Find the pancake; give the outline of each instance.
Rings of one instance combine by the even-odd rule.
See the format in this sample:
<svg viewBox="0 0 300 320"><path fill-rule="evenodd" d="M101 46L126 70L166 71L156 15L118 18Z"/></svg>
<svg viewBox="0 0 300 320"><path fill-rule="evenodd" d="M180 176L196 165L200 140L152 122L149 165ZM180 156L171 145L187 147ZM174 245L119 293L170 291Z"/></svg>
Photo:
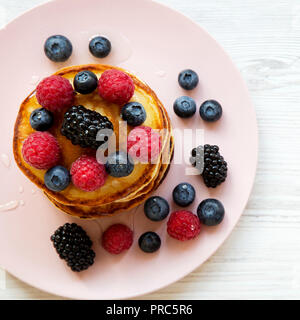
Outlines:
<svg viewBox="0 0 300 320"><path fill-rule="evenodd" d="M137 198L127 201L116 201L110 204L102 206L70 206L62 204L54 200L47 194L46 194L50 201L59 209L65 213L83 219L92 219L110 216L122 212L127 211L137 206L146 200L161 184L167 175L170 167L171 162L174 152L174 143L172 137L170 145L170 158L169 163L163 164L159 173L157 177L152 183L152 187L150 192L139 195Z"/></svg>
<svg viewBox="0 0 300 320"><path fill-rule="evenodd" d="M71 183L68 188L61 192L54 192L46 188L43 179L45 171L36 169L27 164L23 159L21 150L24 141L34 130L30 127L29 118L32 111L40 107L37 101L34 91L27 97L21 105L16 122L15 127L13 144L15 160L22 171L28 178L40 188L54 201L63 205L82 206L102 206L106 204L110 204L121 199L133 198L159 175L161 164L136 164L133 172L129 177L120 178L108 177L104 186L93 192L85 192L77 188ZM155 129L166 129L170 131L169 123L166 120L164 107L150 87L133 75L127 72L133 80L135 85L135 93L131 100L142 103L145 108L147 114L147 118L143 125L149 126ZM118 141L119 133L118 123L120 119L120 106L106 102L99 96L97 92L87 95L76 94L75 98L74 105L82 105L89 109L98 111L103 115L108 117L113 124L115 133ZM55 122L53 126L49 131L57 138L61 147L63 156L59 164L69 169L74 161L81 155L89 151L78 146L74 146L70 141L60 134L60 129L63 118L64 112L55 114ZM55 73L66 78L72 83L77 72L84 70L89 70L95 73L98 77L106 70L114 68L119 69L114 67L103 65L84 65L65 68ZM168 142L169 134L165 134L162 138L163 149ZM131 131L130 126L127 131Z"/></svg>
<svg viewBox="0 0 300 320"><path fill-rule="evenodd" d="M127 210L131 209L139 204L148 198L153 191L160 185L167 173L169 168L169 165L173 156L174 146L174 139L172 135L172 131L169 117L165 109L163 107L163 113L166 121L170 130L169 138L168 143L165 147L161 155L160 164L161 162L161 167L157 176L155 180L154 178L149 185L145 187L134 196L136 197L127 197L116 201L110 204L105 205L101 206L83 206L65 205L58 202L51 198L51 196L46 194L51 202L58 208L68 214L82 218L95 218L102 217L110 215Z"/></svg>
<svg viewBox="0 0 300 320"><path fill-rule="evenodd" d="M165 163L169 164L171 151L173 148L173 139L171 142L171 129L170 120L165 109L162 108L165 126L165 129L167 129L167 142L165 146L160 155L160 160L157 167L156 173L149 182L144 184L142 188L131 194L126 197L122 198L111 203L100 206L97 206L97 210L101 214L105 212L110 213L119 212L122 208L123 212L126 207L125 202L130 202L128 201L133 200L139 196L140 202L142 201L141 195L145 195L152 191L155 180L157 176L161 174L160 167L161 169L163 157L168 160ZM45 193L51 201L59 203L53 199L46 191ZM138 202L136 201L131 201L130 204L130 208L136 203L137 206ZM61 203L61 208L63 208L67 205ZM85 207L85 211L89 211L90 207ZM75 206L71 202L68 206ZM94 211L95 206L92 206ZM79 206L82 208L84 206ZM116 183L117 181L113 182Z"/></svg>
<svg viewBox="0 0 300 320"><path fill-rule="evenodd" d="M159 174L162 165L163 155L166 159L169 155L170 151L168 148L168 144L169 146L171 142L171 136L169 132L166 137L167 141L161 153L158 164L156 168L156 170L152 177L148 182L143 185L143 187L127 196L114 201L115 202L127 201L135 198L150 191L151 191L154 181ZM167 121L168 125L167 127L169 128L169 124L168 119L164 114L164 119ZM118 182L116 178L116 181L114 181L114 184ZM71 205L75 205L72 203L68 204ZM168 159L167 164L169 160L169 158ZM50 197L51 199L51 195L49 195ZM168 153L167 155L165 154Z"/></svg>

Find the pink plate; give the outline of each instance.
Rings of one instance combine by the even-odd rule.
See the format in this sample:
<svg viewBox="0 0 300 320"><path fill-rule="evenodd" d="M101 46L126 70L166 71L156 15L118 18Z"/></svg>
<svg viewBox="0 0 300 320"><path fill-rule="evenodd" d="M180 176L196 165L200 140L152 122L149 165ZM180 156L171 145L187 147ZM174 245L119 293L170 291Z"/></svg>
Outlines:
<svg viewBox="0 0 300 320"><path fill-rule="evenodd" d="M1 187L0 202L0 265L17 277L33 286L60 296L83 299L117 299L133 297L157 290L178 280L193 270L210 257L229 235L244 210L254 181L257 158L257 129L255 113L246 87L239 73L223 50L204 30L182 15L168 8L148 0L59 0L37 7L16 19L0 32L0 56L2 75L0 79L2 113L0 119L1 137L0 164ZM175 185L184 181L190 182L196 187L197 199L189 209L195 212L199 202L208 197L216 197L222 201L226 209L226 217L220 226L212 228L203 227L201 234L197 239L184 243L171 239L166 233L166 221L155 223L145 219L142 206L130 213L123 213L115 217L94 221L82 221L68 216L57 210L35 186L27 180L14 163L12 151L12 140L14 123L20 103L44 76L49 75L61 67L88 63L103 63L117 65L133 71L153 88L168 110L174 128L200 128L205 130L204 142L219 145L222 153L229 164L229 176L225 183L215 190L207 190L199 176L185 176L186 164L172 166L167 178L156 193L168 199L173 210L177 209L171 201L171 192ZM75 221L84 227L92 238L97 258L94 265L88 270L79 274L73 274L58 257L49 239L54 229L68 221ZM218 123L209 126L201 120L198 113L190 120L183 120L174 115L172 108L173 102L178 96L186 94L177 83L178 72L186 68L196 69L200 77L199 87L190 94L196 99L198 106L206 99L216 99L223 105L224 115ZM121 221L134 228L135 238L133 247L127 252L118 256L108 255L100 245L101 232L109 225ZM73 42L73 54L70 60L62 64L51 63L44 55L43 44L46 38L54 34L63 34ZM106 35L112 41L113 51L109 57L97 60L90 55L88 48L89 39L96 34ZM158 253L146 254L138 249L137 241L140 234L148 230L157 231L162 239L162 246Z"/></svg>

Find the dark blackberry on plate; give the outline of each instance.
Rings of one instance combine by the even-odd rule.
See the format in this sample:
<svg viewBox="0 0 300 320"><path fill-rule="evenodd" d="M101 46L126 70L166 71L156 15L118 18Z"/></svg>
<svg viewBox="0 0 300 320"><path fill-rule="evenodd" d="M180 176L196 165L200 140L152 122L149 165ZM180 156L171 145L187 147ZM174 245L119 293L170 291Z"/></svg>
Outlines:
<svg viewBox="0 0 300 320"><path fill-rule="evenodd" d="M190 97L186 96L183 96L176 99L173 105L173 109L177 116L184 118L188 118L194 115L196 111L196 104L195 100Z"/></svg>
<svg viewBox="0 0 300 320"><path fill-rule="evenodd" d="M199 112L201 117L204 121L210 122L214 122L220 119L222 115L222 108L219 102L218 102L214 100L206 100L200 107L200 108Z"/></svg>
<svg viewBox="0 0 300 320"><path fill-rule="evenodd" d="M87 234L84 229L78 225L74 223L67 223L62 226L58 228L50 238L60 258L66 261L71 270L75 272L79 272L88 269L94 263L95 253L91 248L92 246L92 242Z"/></svg>
<svg viewBox="0 0 300 320"><path fill-rule="evenodd" d="M161 244L161 240L158 234L154 232L147 232L143 234L142 234L139 239L139 245L142 251L146 252L147 253L151 253L155 252L160 249Z"/></svg>
<svg viewBox="0 0 300 320"><path fill-rule="evenodd" d="M197 147L193 149L191 153L192 157L190 159L192 165L198 169L200 174L201 174L205 184L208 187L214 188L218 186L226 180L228 168L227 167L227 163L224 159L224 157L220 154L218 146L206 144L207 145Z"/></svg>
<svg viewBox="0 0 300 320"><path fill-rule="evenodd" d="M173 193L173 199L176 204L182 207L186 207L193 203L196 193L194 188L191 184L187 183L180 183L174 188Z"/></svg>
<svg viewBox="0 0 300 320"><path fill-rule="evenodd" d="M185 69L187 70L184 70L179 74L178 79L179 84L183 89L188 90L192 90L197 87L199 80L199 78L196 72L190 69Z"/></svg>
<svg viewBox="0 0 300 320"><path fill-rule="evenodd" d="M33 129L39 131L46 131L52 127L54 120L53 113L48 110L44 108L40 108L33 110L30 116L30 124Z"/></svg>
<svg viewBox="0 0 300 320"><path fill-rule="evenodd" d="M97 36L92 39L91 40L89 44L89 49L92 55L98 58L104 58L109 55L109 54L111 51L111 42L106 38L102 36Z"/></svg>
<svg viewBox="0 0 300 320"><path fill-rule="evenodd" d="M73 51L72 44L69 39L64 36L60 35L55 35L50 37L46 40L46 41L44 45L44 50L46 55L51 61L56 62L63 62L69 59Z"/></svg>
<svg viewBox="0 0 300 320"><path fill-rule="evenodd" d="M148 198L144 205L144 210L145 214L150 220L155 221L161 221L165 219L168 216L170 209L168 202L163 198L159 196L155 196Z"/></svg>
<svg viewBox="0 0 300 320"><path fill-rule="evenodd" d="M113 125L106 116L103 116L99 113L95 111L90 110L82 106L73 106L65 113L63 123L61 129L61 134L71 141L75 145L79 145L83 148L91 148L96 149L106 142L109 138L113 131ZM101 139L99 138L101 134Z"/></svg>
<svg viewBox="0 0 300 320"><path fill-rule="evenodd" d="M75 90L79 93L83 94L87 94L91 93L97 88L98 84L98 79L96 75L92 72L87 70L83 70L75 75L73 83Z"/></svg>
<svg viewBox="0 0 300 320"><path fill-rule="evenodd" d="M134 164L132 158L126 152L122 151L116 151L108 156L107 161L105 165L106 172L110 175L114 177L119 178L128 176L133 172L134 168Z"/></svg>
<svg viewBox="0 0 300 320"><path fill-rule="evenodd" d="M215 226L219 224L223 221L225 213L225 210L223 205L219 200L215 199L207 199L202 201L199 205L197 210L197 214L199 218L201 223L208 226Z"/></svg>
<svg viewBox="0 0 300 320"><path fill-rule="evenodd" d="M132 102L128 103L124 106L123 107L121 111L122 119L126 121L128 125L133 126L138 126L142 124L146 119L146 112L142 104L141 104L137 102Z"/></svg>

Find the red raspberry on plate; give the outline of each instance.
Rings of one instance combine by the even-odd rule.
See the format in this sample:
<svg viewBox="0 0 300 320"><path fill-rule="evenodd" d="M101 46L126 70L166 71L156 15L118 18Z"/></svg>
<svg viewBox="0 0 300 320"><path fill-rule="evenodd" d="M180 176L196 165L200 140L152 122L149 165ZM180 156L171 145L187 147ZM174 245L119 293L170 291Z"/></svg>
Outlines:
<svg viewBox="0 0 300 320"><path fill-rule="evenodd" d="M79 158L72 164L70 172L72 179L73 184L80 189L84 191L94 191L103 186L106 180L107 174L104 165L97 162L96 157L88 155L84 155Z"/></svg>
<svg viewBox="0 0 300 320"><path fill-rule="evenodd" d="M101 97L105 100L119 105L123 105L130 100L134 93L135 87L133 81L130 76L123 72L115 69L111 69L104 72L101 76L99 80L98 86L98 90Z"/></svg>
<svg viewBox="0 0 300 320"><path fill-rule="evenodd" d="M128 152L133 158L138 160L143 163L146 163L150 161L153 163L157 160L161 150L161 138L159 133L150 127L144 126L139 126L131 130L128 136L127 143L127 148Z"/></svg>
<svg viewBox="0 0 300 320"><path fill-rule="evenodd" d="M132 230L128 227L122 224L115 224L111 226L103 233L102 240L102 244L103 248L112 254L119 254L125 250L128 250L131 246L133 242L133 234Z"/></svg>
<svg viewBox="0 0 300 320"><path fill-rule="evenodd" d="M167 231L170 236L178 240L183 241L192 239L198 236L200 232L200 222L197 216L192 213L193 212L183 210L181 211L177 211L172 213L168 221L167 226Z"/></svg>
<svg viewBox="0 0 300 320"><path fill-rule="evenodd" d="M61 153L59 145L55 137L50 134L51 133L45 132L34 132L25 140L22 149L22 154L24 159L28 164L37 169L45 169L43 170L49 169L59 163Z"/></svg>
<svg viewBox="0 0 300 320"><path fill-rule="evenodd" d="M36 92L36 96L39 104L43 107L53 112L62 110L64 108L71 107L74 99L74 91L72 86L68 80L60 76L56 75L52 75L42 80L37 87Z"/></svg>

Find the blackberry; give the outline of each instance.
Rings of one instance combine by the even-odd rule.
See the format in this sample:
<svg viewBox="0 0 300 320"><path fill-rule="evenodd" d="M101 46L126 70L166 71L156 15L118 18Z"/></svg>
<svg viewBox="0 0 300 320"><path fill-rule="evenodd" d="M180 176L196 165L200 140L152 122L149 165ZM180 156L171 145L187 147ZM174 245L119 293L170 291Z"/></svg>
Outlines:
<svg viewBox="0 0 300 320"><path fill-rule="evenodd" d="M73 106L66 112L64 116L64 120L61 129L61 134L71 141L75 145L80 145L83 149L88 147L96 149L106 142L111 134L112 134L113 126L107 117L103 116L99 113L95 111L89 110L82 106ZM103 130L102 132L98 134L99 130Z"/></svg>
<svg viewBox="0 0 300 320"><path fill-rule="evenodd" d="M92 242L89 237L86 233L81 227L74 223L67 223L57 229L51 237L51 241L53 242L53 245L59 255L60 258L66 261L71 270L75 272L79 272L88 269L94 263L95 253L91 248Z"/></svg>
<svg viewBox="0 0 300 320"><path fill-rule="evenodd" d="M193 149L191 153L192 157L190 158L191 164L197 168L202 176L206 186L214 188L216 187L225 181L227 176L227 163L224 159L219 152L219 146L213 145L205 144L207 145L197 147Z"/></svg>

